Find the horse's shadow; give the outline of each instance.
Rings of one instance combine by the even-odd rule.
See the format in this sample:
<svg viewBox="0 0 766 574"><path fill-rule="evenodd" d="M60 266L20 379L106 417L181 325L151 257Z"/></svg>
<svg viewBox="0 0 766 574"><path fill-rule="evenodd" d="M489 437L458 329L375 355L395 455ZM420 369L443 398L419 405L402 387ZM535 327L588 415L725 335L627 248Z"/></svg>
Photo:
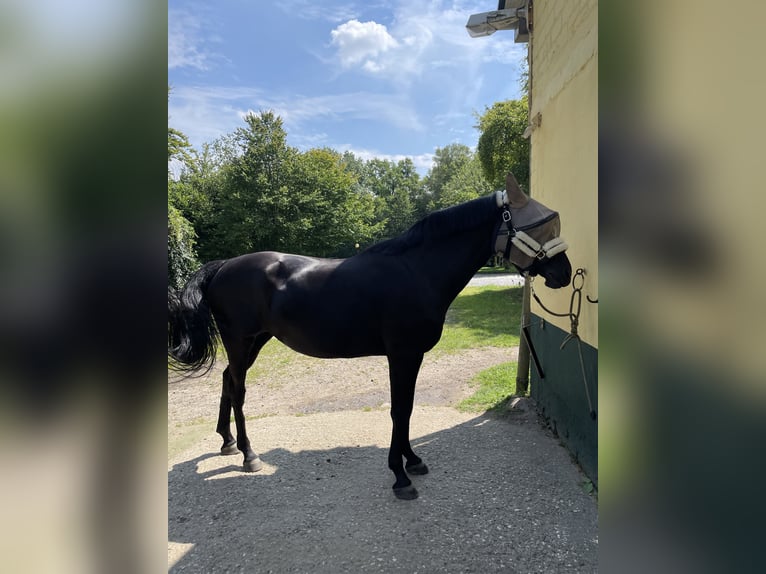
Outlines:
<svg viewBox="0 0 766 574"><path fill-rule="evenodd" d="M430 467L430 475L411 477L421 496L415 501L401 501L392 496L390 471L386 467L387 447L346 445L320 450L290 451L280 447L260 454L265 466L258 474L241 472L241 455L226 457L212 452L175 464L169 472L168 528L170 572L357 572L372 568L388 572L424 570L448 572L501 571L496 565L506 559L532 571L532 556L539 555L539 547L509 544L509 527L528 536L542 535L551 539L553 525L539 519L541 514L554 512L553 504L563 496L573 496L582 511L575 515L574 540L565 540L566 551L580 553L586 563L595 563L596 547L589 541L596 536L596 504L579 488L578 475L562 447L529 424L516 424L484 416L413 440L413 446ZM561 470L568 481L569 494L561 494Z"/></svg>
<svg viewBox="0 0 766 574"><path fill-rule="evenodd" d="M330 449L293 452L280 448L261 453L264 468L255 474L241 471L241 454L225 458L218 454L205 454L175 465L169 473L168 536L172 545L185 554L170 568L171 572L193 571L204 572L228 571L267 572L322 572L321 562L333 559L337 566L326 570L334 572L346 571L337 565L348 549L337 546L343 542L352 546L358 532L349 531L349 527L379 519L380 508L396 504L390 488L390 473L386 467L387 449L370 446L344 446Z"/></svg>

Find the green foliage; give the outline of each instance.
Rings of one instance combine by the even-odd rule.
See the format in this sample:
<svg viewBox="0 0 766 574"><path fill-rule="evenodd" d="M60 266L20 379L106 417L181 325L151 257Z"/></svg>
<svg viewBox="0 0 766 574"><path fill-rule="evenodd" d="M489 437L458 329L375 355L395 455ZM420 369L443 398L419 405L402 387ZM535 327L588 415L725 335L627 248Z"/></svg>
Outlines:
<svg viewBox="0 0 766 574"><path fill-rule="evenodd" d="M170 167L168 167L168 233L167 237L168 285L177 289L183 285L188 277L198 264L195 249L196 234L192 225L177 207L176 203L181 195L176 187L180 185L171 178ZM168 127L168 162L172 159L180 161L187 167L193 163L194 159L188 139L182 132Z"/></svg>
<svg viewBox="0 0 766 574"><path fill-rule="evenodd" d="M168 127L168 161L175 159L180 161L187 165L192 163L193 157L191 153L192 147L186 136L181 132L171 127Z"/></svg>
<svg viewBox="0 0 766 574"><path fill-rule="evenodd" d="M199 258L204 261L223 257L221 247L228 232L226 221L227 214L223 208L223 198L231 188L230 176L234 159L239 155L239 149L232 133L210 143L204 144L201 152L195 157L195 161L184 171L179 180L169 186L169 193L173 202L193 225L197 235L197 246Z"/></svg>
<svg viewBox="0 0 766 574"><path fill-rule="evenodd" d="M198 264L194 250L195 240L195 232L190 222L184 218L180 211L168 201L168 235L167 242L168 264L168 285L176 289L181 288L190 275L196 268Z"/></svg>
<svg viewBox="0 0 766 574"><path fill-rule="evenodd" d="M485 179L479 162L477 156L472 156L467 162L463 163L457 172L447 182L443 187L441 193L437 207L444 208L484 196L490 193L493 189L489 182Z"/></svg>
<svg viewBox="0 0 766 574"><path fill-rule="evenodd" d="M373 239L392 237L401 233L410 227L417 219L417 214L414 208L413 198L417 195L422 186L420 178L411 159L407 158L396 162L375 158L368 161L361 167L357 165L358 181L362 189L376 198L375 211L376 218L381 224L379 235Z"/></svg>
<svg viewBox="0 0 766 574"><path fill-rule="evenodd" d="M234 142L237 147L237 154L221 168L220 188L211 195L215 219L212 223L218 257L228 258L250 252L268 249L283 250L290 232L286 227L288 222L298 217L297 207L291 203L288 188L289 175L297 151L288 147L281 119L269 111L245 116L246 127L239 127L234 134Z"/></svg>
<svg viewBox="0 0 766 574"><path fill-rule="evenodd" d="M290 176L291 181L289 186L292 205L298 212L292 223L288 223L286 231L292 234L287 240L286 250L306 254L348 256L353 254L356 244L368 243L379 231L382 225L374 223L375 205L370 195L356 192L354 176L345 167L342 156L333 150L325 149L313 149L295 157Z"/></svg>
<svg viewBox="0 0 766 574"><path fill-rule="evenodd" d="M462 144L453 143L441 148L437 148L434 155L434 164L426 180L427 203L425 207L427 212L453 204L445 201L442 197L446 187L471 161L474 155L468 147Z"/></svg>
<svg viewBox="0 0 766 574"><path fill-rule="evenodd" d="M528 125L528 105L526 96L519 100L509 100L495 103L492 107L486 108L483 114L477 116L478 121L477 128L481 133L477 147L477 152L485 178L489 181L493 189L503 189L507 171L512 171L523 190L529 190L529 140L522 136Z"/></svg>
<svg viewBox="0 0 766 574"><path fill-rule="evenodd" d="M204 260L232 257L240 254L262 250L275 250L321 256L348 256L354 253L356 244L366 244L381 234L384 224L376 220L377 203L372 195L359 187L357 175L347 167L350 158L328 149L312 149L302 153L287 145L282 120L270 111L245 117L245 126L203 148L193 166L168 187L171 200L193 225L197 233L200 257Z"/></svg>

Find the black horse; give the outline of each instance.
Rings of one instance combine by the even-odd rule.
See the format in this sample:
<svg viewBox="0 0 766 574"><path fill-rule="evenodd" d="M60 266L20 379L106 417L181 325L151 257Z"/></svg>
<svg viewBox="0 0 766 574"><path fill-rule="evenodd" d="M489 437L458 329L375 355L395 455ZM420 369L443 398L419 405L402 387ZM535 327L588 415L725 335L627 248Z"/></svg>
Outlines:
<svg viewBox="0 0 766 574"><path fill-rule="evenodd" d="M262 465L247 436L243 411L246 373L267 341L273 336L299 353L322 358L384 355L388 358L393 428L388 464L395 475L394 495L405 500L418 497L407 474L425 474L429 470L409 445L409 425L417 376L425 353L439 341L448 307L476 272L497 251L526 273L543 276L548 287L559 288L570 284L571 267L558 234L558 214L524 196L510 173L504 191L430 214L400 236L374 245L347 260L324 259L272 252L260 252L207 263L192 276L179 295L169 292L169 354L171 368L185 373L211 367L215 359L218 334L230 361L224 372L217 431L223 438L222 454L244 453L244 471L258 471ZM231 435L230 418L233 408L237 437Z"/></svg>

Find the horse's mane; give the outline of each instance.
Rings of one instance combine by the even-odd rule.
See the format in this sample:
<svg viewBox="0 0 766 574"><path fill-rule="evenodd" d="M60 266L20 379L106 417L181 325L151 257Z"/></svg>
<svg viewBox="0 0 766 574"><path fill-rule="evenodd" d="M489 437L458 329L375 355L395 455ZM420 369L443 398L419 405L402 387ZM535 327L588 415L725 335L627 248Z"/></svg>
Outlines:
<svg viewBox="0 0 766 574"><path fill-rule="evenodd" d="M393 238L382 241L367 248L364 252L388 255L398 255L420 245L427 240L442 239L455 234L471 230L486 222L497 210L496 200L494 194L480 198L434 212L424 217L403 233Z"/></svg>

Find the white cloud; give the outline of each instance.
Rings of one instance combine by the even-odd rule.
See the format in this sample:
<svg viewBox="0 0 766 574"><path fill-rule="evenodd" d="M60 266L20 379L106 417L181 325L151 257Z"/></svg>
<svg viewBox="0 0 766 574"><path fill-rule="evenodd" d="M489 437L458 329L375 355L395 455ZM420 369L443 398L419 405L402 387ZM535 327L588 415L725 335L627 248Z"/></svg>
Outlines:
<svg viewBox="0 0 766 574"><path fill-rule="evenodd" d="M358 11L353 3L329 5L325 2L320 3L315 0L279 0L278 7L291 17L296 17L312 21L323 20L331 22L340 22L352 19L356 17Z"/></svg>
<svg viewBox="0 0 766 574"><path fill-rule="evenodd" d="M406 132L420 132L426 128L408 98L399 95L358 92L331 95L309 96L290 96L268 93L261 89L223 86L213 87L185 87L173 88L169 103L169 124L187 134L194 147L200 147L202 143L211 141L244 125L242 120L247 113L263 110L271 110L283 119L288 136L300 136L312 122L326 120L352 120L389 123Z"/></svg>
<svg viewBox="0 0 766 574"><path fill-rule="evenodd" d="M422 131L425 127L411 104L405 97L393 94L381 94L369 92L352 92L340 94L313 96L295 96L285 97L275 96L258 99L258 107L272 110L283 118L289 132L293 129L298 129L308 121L319 119L328 119L374 121L383 121L406 131ZM252 110L243 110L243 114Z"/></svg>
<svg viewBox="0 0 766 574"><path fill-rule="evenodd" d="M222 42L220 37L205 28L211 25L210 19L197 12L193 13L175 9L170 9L168 13L168 69L181 68L194 68L201 71L206 71L210 69L215 61L221 59L221 56L211 49L210 44ZM206 8L200 7L200 11L204 12Z"/></svg>
<svg viewBox="0 0 766 574"><path fill-rule="evenodd" d="M389 34L386 26L375 22L360 22L356 19L345 22L331 31L331 44L337 47L339 59L343 67L349 67L363 62L363 66L374 68L378 65L374 61L378 56L398 46L398 42Z"/></svg>
<svg viewBox="0 0 766 574"><path fill-rule="evenodd" d="M470 37L464 28L470 13L486 10L486 5L479 2L436 2L429 0L401 0L392 7L393 20L388 27L373 21L361 23L357 20L349 20L331 31L331 45L337 49L337 60L343 69L358 69L366 73L386 78L398 84L408 85L413 82L430 82L429 71L454 68L453 81L470 83L474 72L483 62L517 66L524 56L524 46L513 42L512 32L506 38L497 33L491 40Z"/></svg>

